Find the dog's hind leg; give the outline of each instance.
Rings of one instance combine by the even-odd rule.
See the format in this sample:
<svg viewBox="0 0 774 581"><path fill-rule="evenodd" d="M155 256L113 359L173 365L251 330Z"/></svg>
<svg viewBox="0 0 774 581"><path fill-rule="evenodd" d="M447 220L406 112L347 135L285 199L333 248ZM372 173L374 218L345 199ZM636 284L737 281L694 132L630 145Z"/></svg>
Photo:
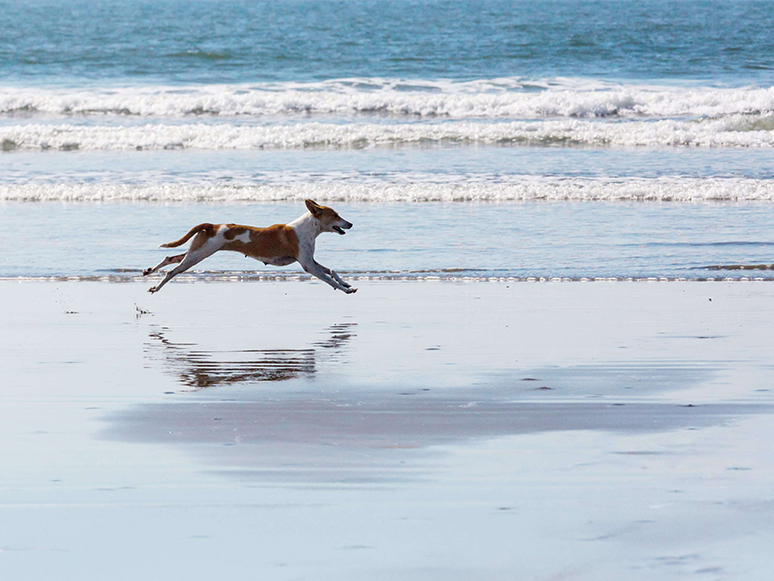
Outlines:
<svg viewBox="0 0 774 581"><path fill-rule="evenodd" d="M179 263L183 260L187 253L183 253L178 255L165 257L165 259L155 266L142 270L142 276L147 276L156 272L162 268L170 264L174 264Z"/></svg>
<svg viewBox="0 0 774 581"><path fill-rule="evenodd" d="M174 277L190 268L215 253L219 248L212 244L205 243L198 248L189 250L184 256L179 265L167 273L164 279L156 286L150 288L148 292L153 293L157 292L168 282Z"/></svg>

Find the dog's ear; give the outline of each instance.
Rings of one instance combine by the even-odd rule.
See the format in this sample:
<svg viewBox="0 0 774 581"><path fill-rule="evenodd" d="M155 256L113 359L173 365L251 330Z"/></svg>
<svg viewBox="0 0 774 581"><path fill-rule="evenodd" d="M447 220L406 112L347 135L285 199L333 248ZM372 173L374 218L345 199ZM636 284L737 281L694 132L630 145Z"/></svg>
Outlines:
<svg viewBox="0 0 774 581"><path fill-rule="evenodd" d="M322 210L322 206L321 206L314 201L310 199L306 199L305 204L310 213L315 216Z"/></svg>

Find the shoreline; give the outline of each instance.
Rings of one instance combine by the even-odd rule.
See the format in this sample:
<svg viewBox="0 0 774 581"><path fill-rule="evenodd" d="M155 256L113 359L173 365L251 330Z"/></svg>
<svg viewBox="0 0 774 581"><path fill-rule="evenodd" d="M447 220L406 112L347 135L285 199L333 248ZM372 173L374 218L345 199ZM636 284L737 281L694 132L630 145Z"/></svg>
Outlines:
<svg viewBox="0 0 774 581"><path fill-rule="evenodd" d="M774 278L748 276L730 277L700 277L696 278L680 277L541 277L485 276L476 277L452 276L444 273L423 275L417 275L413 273L375 274L361 274L353 271L339 270L339 274L354 281L385 282L432 282L457 284L494 283L653 283L756 282L773 282ZM199 283L229 283L282 282L316 282L313 277L302 271L277 273L257 271L237 271L233 272L213 271L208 272L194 271L176 276L174 281L188 284ZM145 283L155 279L142 276L138 270L136 275L118 274L94 275L63 275L39 276L0 277L0 283L8 282L29 283L95 282L118 283ZM752 271L765 271L774 270L773 265L737 265L727 270Z"/></svg>

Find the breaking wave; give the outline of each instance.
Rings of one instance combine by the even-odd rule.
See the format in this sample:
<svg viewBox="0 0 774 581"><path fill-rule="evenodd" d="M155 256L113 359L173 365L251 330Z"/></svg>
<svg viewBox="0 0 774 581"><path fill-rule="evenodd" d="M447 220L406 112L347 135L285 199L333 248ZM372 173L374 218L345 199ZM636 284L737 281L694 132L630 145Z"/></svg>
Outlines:
<svg viewBox="0 0 774 581"><path fill-rule="evenodd" d="M11 115L103 116L108 115L172 118L180 117L309 115L330 114L342 115L373 114L407 117L480 118L503 119L645 117L666 118L689 117L716 117L745 114L764 114L774 111L774 87L714 88L686 88L639 85L620 85L571 79L528 81L521 79L493 79L467 82L362 78L309 83L268 83L244 85L216 85L173 87L139 87L78 89L0 88L0 114Z"/></svg>
<svg viewBox="0 0 774 581"><path fill-rule="evenodd" d="M0 201L123 202L257 202L298 201L308 198L329 202L371 202L388 203L411 202L504 202L553 201L731 202L774 201L774 181L737 178L675 178L629 179L514 178L509 180L466 180L439 182L418 179L409 183L397 183L389 180L353 181L303 181L257 185L185 184L106 184L36 183L0 185Z"/></svg>
<svg viewBox="0 0 774 581"><path fill-rule="evenodd" d="M146 124L131 126L30 123L0 127L0 146L4 151L23 150L152 150L175 149L232 150L323 148L340 149L379 147L450 145L564 145L587 146L665 146L774 148L774 112L764 114L734 115L717 119L600 122L593 120L570 119L560 120L495 122L457 121L430 123L356 123L342 124L317 122L274 125L243 125L212 123Z"/></svg>

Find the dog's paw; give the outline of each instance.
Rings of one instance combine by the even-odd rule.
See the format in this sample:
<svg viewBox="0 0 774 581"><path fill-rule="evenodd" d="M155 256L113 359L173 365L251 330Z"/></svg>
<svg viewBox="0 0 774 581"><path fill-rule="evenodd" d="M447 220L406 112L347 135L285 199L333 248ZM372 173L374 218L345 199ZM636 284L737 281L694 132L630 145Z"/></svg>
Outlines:
<svg viewBox="0 0 774 581"><path fill-rule="evenodd" d="M158 291L157 290L157 289L154 285L154 287L149 288L147 292L153 294Z"/></svg>
<svg viewBox="0 0 774 581"><path fill-rule="evenodd" d="M348 294L356 293L358 289L353 287L349 287L345 289L344 288L344 292Z"/></svg>
<svg viewBox="0 0 774 581"><path fill-rule="evenodd" d="M142 277L150 275L153 271L153 269L151 268L147 268L142 271Z"/></svg>

